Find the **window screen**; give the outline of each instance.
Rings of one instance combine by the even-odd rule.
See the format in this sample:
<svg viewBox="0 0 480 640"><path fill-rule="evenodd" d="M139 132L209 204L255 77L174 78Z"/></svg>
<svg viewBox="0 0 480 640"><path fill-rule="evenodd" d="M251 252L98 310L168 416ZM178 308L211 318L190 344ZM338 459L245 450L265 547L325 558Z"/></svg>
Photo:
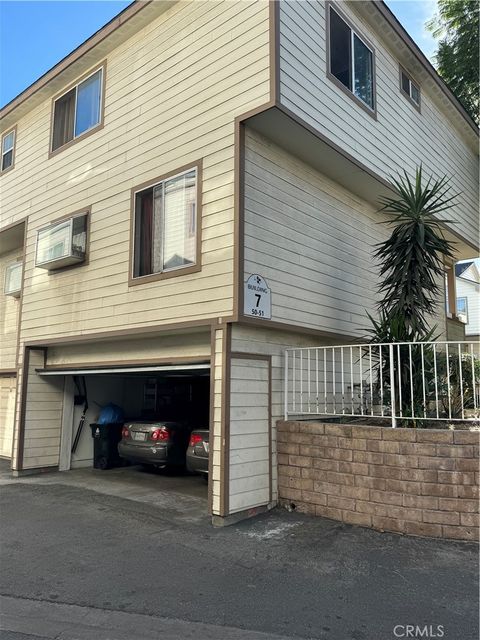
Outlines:
<svg viewBox="0 0 480 640"><path fill-rule="evenodd" d="M372 53L360 39L354 33L353 37L354 47L354 92L357 97L373 108L373 80L372 57Z"/></svg>
<svg viewBox="0 0 480 640"><path fill-rule="evenodd" d="M195 169L164 181L136 195L135 203L134 277L164 272L196 264L196 241L197 173Z"/></svg>
<svg viewBox="0 0 480 640"><path fill-rule="evenodd" d="M401 74L401 88L404 93L418 106L420 105L420 89L402 69Z"/></svg>

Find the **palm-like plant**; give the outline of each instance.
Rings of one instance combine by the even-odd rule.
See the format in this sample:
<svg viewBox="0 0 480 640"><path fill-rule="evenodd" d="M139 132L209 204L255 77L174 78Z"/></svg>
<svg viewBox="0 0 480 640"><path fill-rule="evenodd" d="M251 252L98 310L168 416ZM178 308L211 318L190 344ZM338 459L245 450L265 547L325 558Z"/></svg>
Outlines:
<svg viewBox="0 0 480 640"><path fill-rule="evenodd" d="M456 195L449 195L450 187L446 177L435 181L431 176L423 186L422 181L422 166L416 169L415 181L413 183L406 172L397 178L392 178L392 185L398 194L395 198L385 197L381 199L382 211L392 216L385 224L394 227L391 235L385 242L378 244L374 256L381 264L380 272L381 282L378 289L383 298L378 306L380 313L404 324L403 338L407 341L421 341L429 331L428 317L434 313L440 292L439 279L444 273L443 261L445 257L453 258L453 244L445 239L443 232L445 221L439 221L438 216L453 207Z"/></svg>
<svg viewBox="0 0 480 640"><path fill-rule="evenodd" d="M394 229L386 241L377 245L374 255L381 265L380 272L381 281L378 290L382 297L378 305L378 320L369 315L372 326L369 332L372 343L403 343L430 342L435 340L436 327L429 328L429 319L435 311L440 292L439 282L444 272L444 257L453 258L453 244L445 238L443 232L445 221L439 221L438 216L454 206L455 195L449 195L450 187L446 177L435 181L431 176L423 186L422 166L417 169L414 183L407 174L392 179L392 185L398 196L393 198L386 197L381 200L383 207L379 210L392 215L385 223ZM393 381L391 375L389 355L384 358L378 372L387 388L400 388L402 416L426 416L431 387L434 382L432 348L428 346L399 345L393 364ZM417 426L414 420L406 422L405 426Z"/></svg>

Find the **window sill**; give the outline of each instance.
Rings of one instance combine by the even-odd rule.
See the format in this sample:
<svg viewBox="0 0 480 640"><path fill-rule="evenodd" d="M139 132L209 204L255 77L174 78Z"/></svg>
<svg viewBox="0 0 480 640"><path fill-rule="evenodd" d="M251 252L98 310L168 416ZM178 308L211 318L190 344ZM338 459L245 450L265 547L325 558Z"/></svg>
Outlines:
<svg viewBox="0 0 480 640"><path fill-rule="evenodd" d="M0 172L0 176L2 176L7 173L14 169L15 165L14 162L13 164L5 169L1 170Z"/></svg>
<svg viewBox="0 0 480 640"><path fill-rule="evenodd" d="M346 95L358 106L364 111L372 118L376 121L377 119L377 112L376 107L373 109L371 108L359 98L336 78L330 71L327 71L327 78L338 88ZM374 104L376 105L376 101L375 90L374 93Z"/></svg>
<svg viewBox="0 0 480 640"><path fill-rule="evenodd" d="M413 100L409 94L404 91L403 88L400 88L400 92L401 94L420 115L421 113L421 109L420 104L418 104Z"/></svg>
<svg viewBox="0 0 480 640"><path fill-rule="evenodd" d="M86 138L102 129L104 126L103 120L99 124L82 134L77 137L54 150L49 152L48 158L51 158L57 155L63 151L69 148L75 144L86 139Z"/></svg>
<svg viewBox="0 0 480 640"><path fill-rule="evenodd" d="M135 277L130 276L128 286L135 286L152 282L170 279L171 278L187 275L201 271L201 264L197 264L186 267L179 268L171 271Z"/></svg>

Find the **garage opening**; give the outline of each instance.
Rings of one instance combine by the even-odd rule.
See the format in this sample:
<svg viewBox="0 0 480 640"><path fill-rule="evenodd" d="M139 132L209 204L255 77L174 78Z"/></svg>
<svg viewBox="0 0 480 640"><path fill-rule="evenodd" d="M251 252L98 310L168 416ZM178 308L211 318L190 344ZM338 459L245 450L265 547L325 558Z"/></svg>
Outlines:
<svg viewBox="0 0 480 640"><path fill-rule="evenodd" d="M121 410L122 436L118 447L121 457L113 466L110 476L125 478L139 474L154 478L161 489L175 485L173 478L177 478L176 487L194 495L207 497L207 473L195 473L195 465L186 465L187 448L191 440L192 433L204 432L205 443L203 447L204 469L208 470L208 437L210 406L210 365L206 363L197 363L189 365L169 365L137 367L42 369L36 372L41 376L65 376L65 387L60 462L60 470L92 468L94 459L94 441L90 424L97 424L102 411L107 405L114 405ZM161 477L169 478L162 487ZM85 419L82 427L82 417L85 413ZM195 455L192 448L189 456Z"/></svg>

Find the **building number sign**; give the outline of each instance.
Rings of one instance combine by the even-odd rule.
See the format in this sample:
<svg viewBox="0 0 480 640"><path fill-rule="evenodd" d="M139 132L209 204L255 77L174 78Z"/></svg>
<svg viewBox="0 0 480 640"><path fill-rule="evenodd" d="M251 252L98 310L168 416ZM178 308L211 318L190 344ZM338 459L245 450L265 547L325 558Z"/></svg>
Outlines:
<svg viewBox="0 0 480 640"><path fill-rule="evenodd" d="M260 318L271 319L271 291L263 277L257 274L252 274L245 283L244 306L244 314L248 316Z"/></svg>

